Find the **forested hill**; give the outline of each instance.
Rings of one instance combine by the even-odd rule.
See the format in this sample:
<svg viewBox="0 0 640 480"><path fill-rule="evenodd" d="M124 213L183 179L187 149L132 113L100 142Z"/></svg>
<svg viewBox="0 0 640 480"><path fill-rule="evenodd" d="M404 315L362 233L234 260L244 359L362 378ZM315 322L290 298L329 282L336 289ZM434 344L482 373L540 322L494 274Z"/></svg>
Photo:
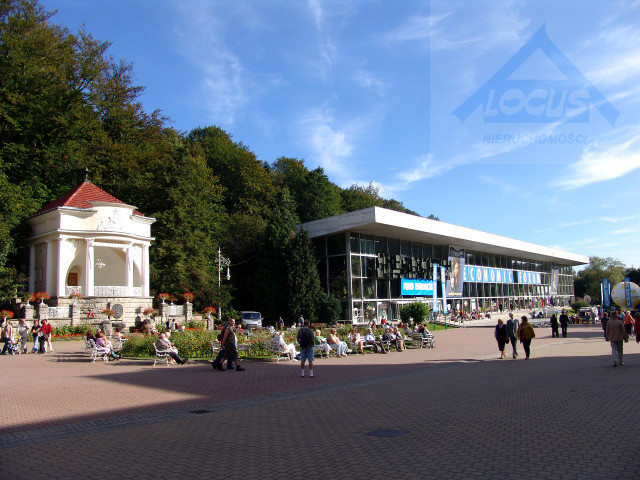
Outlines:
<svg viewBox="0 0 640 480"><path fill-rule="evenodd" d="M282 263L284 256L270 255L281 262L264 266L260 259L272 249L283 250L295 235L297 223L376 205L410 213L398 200L380 198L374 185L341 188L329 180L321 168L310 170L301 159L283 157L269 162L258 159L249 147L233 140L232 135L215 126L197 128L185 135L168 127L170 121L159 112L145 112L138 98L144 88L133 84L132 65L112 59L108 53L110 43L95 39L86 30L74 33L55 24L55 18L34 0L12 0L0 2L0 301L6 305L12 295L25 289L27 263L25 219L82 181L85 167L89 168L91 181L119 199L138 208L144 215L158 219L152 228L156 240L151 250L152 290L179 294L190 289L196 294L196 307L228 301L236 308L257 308L272 288L286 289L287 266ZM234 266L231 283L218 290L217 250L219 245Z"/></svg>

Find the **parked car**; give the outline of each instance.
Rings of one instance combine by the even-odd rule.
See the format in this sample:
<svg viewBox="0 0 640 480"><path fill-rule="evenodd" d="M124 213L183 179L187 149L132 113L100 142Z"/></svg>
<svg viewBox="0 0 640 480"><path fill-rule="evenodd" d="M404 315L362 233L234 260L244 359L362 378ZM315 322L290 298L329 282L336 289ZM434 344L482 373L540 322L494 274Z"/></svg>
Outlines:
<svg viewBox="0 0 640 480"><path fill-rule="evenodd" d="M262 328L262 317L260 312L250 311L241 311L240 314L242 327L250 329L255 328Z"/></svg>

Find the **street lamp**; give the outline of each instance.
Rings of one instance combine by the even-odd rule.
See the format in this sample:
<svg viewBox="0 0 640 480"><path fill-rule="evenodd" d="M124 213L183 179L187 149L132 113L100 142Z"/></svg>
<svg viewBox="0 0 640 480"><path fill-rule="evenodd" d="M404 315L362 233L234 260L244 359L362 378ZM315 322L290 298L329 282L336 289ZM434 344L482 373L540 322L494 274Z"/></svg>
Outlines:
<svg viewBox="0 0 640 480"><path fill-rule="evenodd" d="M221 309L220 296L221 276L221 272L224 266L226 266L226 280L229 281L231 277L230 274L230 269L229 269L231 261L227 257L222 256L220 246L218 248L218 257L217 261L218 265L218 297L219 295L218 304L218 319L221 324Z"/></svg>

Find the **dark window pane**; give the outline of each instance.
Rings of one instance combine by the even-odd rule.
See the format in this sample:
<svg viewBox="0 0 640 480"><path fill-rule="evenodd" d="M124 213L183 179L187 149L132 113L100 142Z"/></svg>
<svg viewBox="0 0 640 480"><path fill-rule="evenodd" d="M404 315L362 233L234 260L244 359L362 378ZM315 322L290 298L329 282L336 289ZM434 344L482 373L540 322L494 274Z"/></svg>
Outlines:
<svg viewBox="0 0 640 480"><path fill-rule="evenodd" d="M389 298L389 281L385 279L381 279L383 280L377 280L377 298L381 299L388 298Z"/></svg>
<svg viewBox="0 0 640 480"><path fill-rule="evenodd" d="M374 249L373 238L375 238L371 235L368 235L362 234L360 243L361 247L361 253L366 254L374 254Z"/></svg>
<svg viewBox="0 0 640 480"><path fill-rule="evenodd" d="M359 235L356 233L352 233L350 236L350 245L351 253L360 253Z"/></svg>
<svg viewBox="0 0 640 480"><path fill-rule="evenodd" d="M352 269L352 275L356 277L360 277L361 275L361 257L356 255L352 255L351 257Z"/></svg>
<svg viewBox="0 0 640 480"><path fill-rule="evenodd" d="M346 243L344 234L338 234L327 237L327 247L329 255L346 254Z"/></svg>
<svg viewBox="0 0 640 480"><path fill-rule="evenodd" d="M329 269L329 278L346 277L347 275L346 256L338 256L334 257L328 257Z"/></svg>
<svg viewBox="0 0 640 480"><path fill-rule="evenodd" d="M375 237L375 252L376 254L383 253L387 253L387 238L385 237Z"/></svg>

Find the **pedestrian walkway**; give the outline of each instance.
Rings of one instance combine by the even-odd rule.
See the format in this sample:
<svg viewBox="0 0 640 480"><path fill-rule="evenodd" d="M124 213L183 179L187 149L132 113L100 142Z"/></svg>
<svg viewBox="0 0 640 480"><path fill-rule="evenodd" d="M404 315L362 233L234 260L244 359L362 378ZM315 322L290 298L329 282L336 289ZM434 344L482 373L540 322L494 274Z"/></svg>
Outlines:
<svg viewBox="0 0 640 480"><path fill-rule="evenodd" d="M640 377L640 344L625 343L625 367L613 369L608 345L597 327L570 326L568 338L552 339L549 328L537 328L530 360L500 360L491 329L453 329L437 333L437 348L316 360L316 378L300 378L298 363L246 362L246 372L214 372L206 361L183 366L152 366L148 359L90 363L80 342L55 342L53 354L0 357L3 415L0 437L4 468L1 478L76 478L275 479L297 476L308 478L335 478L536 479L636 479L640 462L625 446L635 446L640 421L634 411Z"/></svg>

